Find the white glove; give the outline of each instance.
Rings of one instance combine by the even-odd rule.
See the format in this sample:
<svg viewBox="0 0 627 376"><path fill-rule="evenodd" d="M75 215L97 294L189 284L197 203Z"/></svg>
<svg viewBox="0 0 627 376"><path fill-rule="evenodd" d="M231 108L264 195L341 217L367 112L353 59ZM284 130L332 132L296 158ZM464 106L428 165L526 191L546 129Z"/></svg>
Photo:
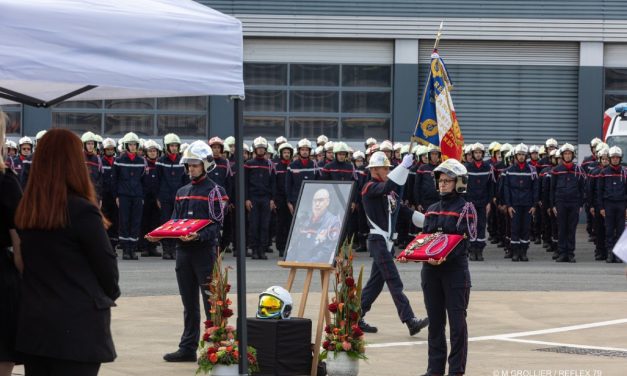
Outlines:
<svg viewBox="0 0 627 376"><path fill-rule="evenodd" d="M400 165L405 168L408 169L409 169L412 167L413 163L413 154L408 154L404 156L402 161Z"/></svg>

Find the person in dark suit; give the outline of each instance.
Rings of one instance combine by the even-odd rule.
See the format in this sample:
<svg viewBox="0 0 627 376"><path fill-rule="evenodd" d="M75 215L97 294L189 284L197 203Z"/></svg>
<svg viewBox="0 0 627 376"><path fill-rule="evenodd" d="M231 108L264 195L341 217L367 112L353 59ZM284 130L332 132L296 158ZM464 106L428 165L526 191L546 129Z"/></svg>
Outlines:
<svg viewBox="0 0 627 376"><path fill-rule="evenodd" d="M24 268L22 283L22 294L18 317L16 349L24 355L25 372L29 376L80 376L97 375L101 363L114 361L116 354L110 329L111 317L110 309L120 294L116 256L108 239L106 228L107 223L98 207L95 190L84 165L81 140L69 130L52 129L41 140L30 171L31 176L16 212L15 223L20 236Z"/></svg>

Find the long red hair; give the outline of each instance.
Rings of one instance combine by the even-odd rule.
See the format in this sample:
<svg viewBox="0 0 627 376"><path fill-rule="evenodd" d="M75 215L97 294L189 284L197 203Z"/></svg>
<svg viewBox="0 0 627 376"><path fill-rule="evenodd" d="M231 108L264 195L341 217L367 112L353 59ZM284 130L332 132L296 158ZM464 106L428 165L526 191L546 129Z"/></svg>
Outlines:
<svg viewBox="0 0 627 376"><path fill-rule="evenodd" d="M90 178L84 159L82 142L78 136L66 129L51 129L38 142L33 158L25 191L16 211L15 224L18 229L41 229L46 230L59 229L68 226L68 194L73 194L88 200L98 207L95 190ZM103 218L103 223L107 226L107 221Z"/></svg>

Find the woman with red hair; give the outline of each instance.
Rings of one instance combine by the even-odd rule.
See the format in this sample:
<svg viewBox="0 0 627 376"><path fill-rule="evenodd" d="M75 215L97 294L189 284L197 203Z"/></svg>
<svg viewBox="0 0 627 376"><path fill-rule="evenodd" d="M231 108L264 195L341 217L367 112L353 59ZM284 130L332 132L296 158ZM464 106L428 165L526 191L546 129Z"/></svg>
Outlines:
<svg viewBox="0 0 627 376"><path fill-rule="evenodd" d="M99 210L95 191L83 159L81 140L72 132L62 129L54 129L47 132L39 142L23 197L17 209L15 223L19 231L24 266L20 307L17 330L17 350L24 354L25 371L28 376L48 375L79 376L97 375L101 363L114 361L116 355L110 329L111 314L110 310L119 294L117 261L106 232L107 221Z"/></svg>

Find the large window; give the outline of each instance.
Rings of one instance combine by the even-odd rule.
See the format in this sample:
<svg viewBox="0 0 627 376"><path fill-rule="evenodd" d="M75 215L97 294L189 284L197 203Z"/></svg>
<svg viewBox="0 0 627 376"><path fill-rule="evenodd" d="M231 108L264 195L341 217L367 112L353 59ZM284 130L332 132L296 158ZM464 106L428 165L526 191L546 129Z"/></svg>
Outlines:
<svg viewBox="0 0 627 376"><path fill-rule="evenodd" d="M606 68L605 70L604 101L605 99L604 109L612 107L619 103L627 102L627 68Z"/></svg>
<svg viewBox="0 0 627 376"><path fill-rule="evenodd" d="M207 138L208 120L208 97L154 98L129 99L121 100L67 101L54 107L52 115L52 126L70 129L78 133L89 131L112 136L120 136L131 131L136 133L141 137L152 137L161 136L171 132L183 137L196 138Z"/></svg>
<svg viewBox="0 0 627 376"><path fill-rule="evenodd" d="M246 99L244 103L244 128L246 137L277 137L283 135L289 138L314 138L321 134L336 139L362 140L368 137L388 138L390 129L392 72L391 66L385 65L295 64L265 63L245 63L244 68L244 79L246 87Z"/></svg>
<svg viewBox="0 0 627 376"><path fill-rule="evenodd" d="M8 121L6 125L6 134L9 136L17 136L21 135L22 131L22 105L1 105L0 107L4 113L8 116Z"/></svg>

